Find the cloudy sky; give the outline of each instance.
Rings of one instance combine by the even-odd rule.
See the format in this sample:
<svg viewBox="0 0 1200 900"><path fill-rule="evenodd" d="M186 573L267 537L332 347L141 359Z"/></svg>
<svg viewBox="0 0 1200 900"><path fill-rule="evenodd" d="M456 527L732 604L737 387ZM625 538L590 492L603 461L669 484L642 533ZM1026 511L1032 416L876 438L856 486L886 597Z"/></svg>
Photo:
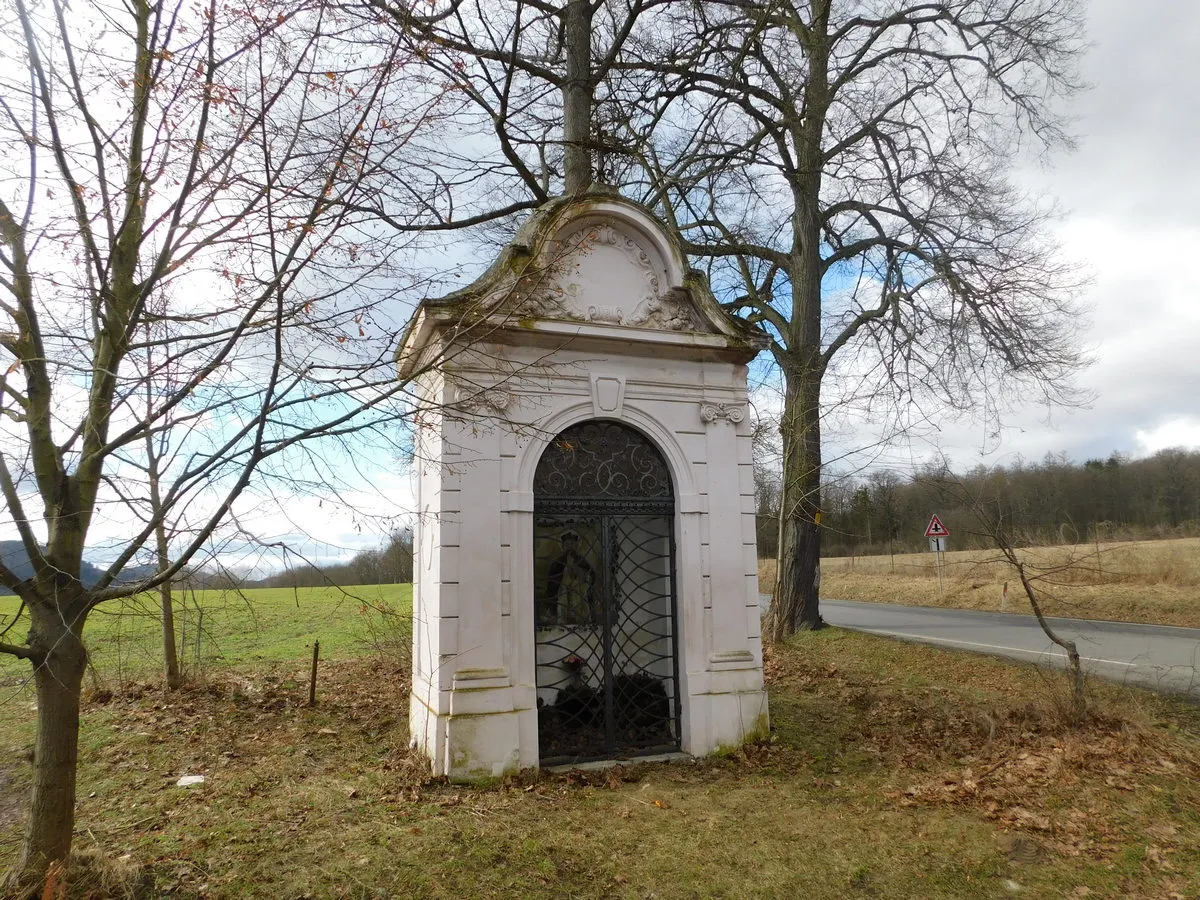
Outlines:
<svg viewBox="0 0 1200 900"><path fill-rule="evenodd" d="M925 426L884 446L877 445L878 427L829 427L827 457L839 471L863 471L879 465L904 471L942 454L960 471L978 464L1012 464L1017 458L1038 462L1048 453L1065 453L1076 461L1117 452L1139 457L1173 445L1200 448L1200 288L1193 284L1192 260L1200 260L1200 5L1177 0L1090 0L1088 37L1093 45L1083 62L1083 75L1093 88L1076 99L1072 108L1079 145L1076 151L1055 156L1048 167L1030 167L1019 176L1028 189L1057 197L1066 214L1056 228L1065 252L1088 267L1094 278L1083 299L1090 310L1090 326L1081 339L1093 351L1094 363L1079 381L1095 397L1087 409L1050 411L1034 405L1013 409L999 435L987 424L951 420L933 412ZM378 538L352 528L348 516L327 507L314 513L327 521L326 542L305 547L312 557L343 557L351 547L374 546ZM388 482L389 514L401 513L410 495L408 477L397 471ZM380 503L379 494L363 492L363 506Z"/></svg>
<svg viewBox="0 0 1200 900"><path fill-rule="evenodd" d="M1195 274L1200 248L1200 4L1175 0L1090 0L1088 33L1092 46L1083 63L1083 73L1093 89L1076 99L1072 108L1079 145L1075 152L1055 155L1050 170L1028 169L1020 178L1028 187L1056 195L1067 214L1057 229L1065 251L1088 266L1094 278L1083 299L1091 310L1091 325L1083 339L1093 350L1094 364L1079 380L1095 396L1088 409L1054 412L1047 423L1046 410L1028 406L1009 416L998 445L979 424L943 422L940 431L916 439L911 454L920 457L936 447L948 455L956 468L1013 461L1018 453L1031 462L1061 451L1078 461L1116 451L1139 457L1173 445L1200 449L1200 287ZM899 463L905 454L896 452L887 459Z"/></svg>
<svg viewBox="0 0 1200 900"><path fill-rule="evenodd" d="M1067 214L1057 227L1065 252L1089 268L1094 278L1084 298L1091 321L1082 338L1096 360L1079 381L1095 397L1087 409L1051 411L1033 405L1012 410L998 436L985 424L951 420L935 412L927 426L886 447L873 446L878 428L830 428L827 458L843 471L883 465L904 471L934 456L945 455L959 471L980 463L1001 464L1063 452L1076 461L1117 452L1139 457L1173 445L1200 449L1200 292L1193 269L1200 255L1200 4L1178 0L1090 0L1088 31L1092 46L1083 62L1083 75L1093 88L1073 101L1078 150L1053 157L1049 168L1028 167L1019 176L1026 188L1056 196ZM344 556L349 548L376 545L375 528L361 529L364 510L380 502L378 491L365 491L344 515L327 507L308 511L323 524L321 540L305 548L309 555L322 558ZM400 514L412 505L408 475L395 470L388 475L383 516ZM843 461L842 454L864 444L872 449ZM289 535L290 523L282 523L275 533Z"/></svg>

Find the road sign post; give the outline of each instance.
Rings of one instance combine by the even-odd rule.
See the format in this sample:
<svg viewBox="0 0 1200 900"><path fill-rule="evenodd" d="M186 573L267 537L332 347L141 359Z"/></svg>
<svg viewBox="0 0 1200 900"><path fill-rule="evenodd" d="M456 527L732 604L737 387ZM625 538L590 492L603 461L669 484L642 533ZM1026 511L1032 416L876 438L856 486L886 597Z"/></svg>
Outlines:
<svg viewBox="0 0 1200 900"><path fill-rule="evenodd" d="M939 596L944 598L944 554L946 547L946 542L950 534L949 530L943 523L938 515L934 514L931 518L924 535L930 540L930 551L936 553L936 563L939 585Z"/></svg>

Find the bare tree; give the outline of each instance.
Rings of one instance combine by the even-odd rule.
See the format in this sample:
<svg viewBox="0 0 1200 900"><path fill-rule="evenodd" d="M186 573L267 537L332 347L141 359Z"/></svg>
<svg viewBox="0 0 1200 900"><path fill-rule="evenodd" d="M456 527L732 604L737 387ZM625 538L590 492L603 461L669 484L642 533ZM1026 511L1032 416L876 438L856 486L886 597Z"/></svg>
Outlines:
<svg viewBox="0 0 1200 900"><path fill-rule="evenodd" d="M5 502L0 525L18 533L34 572L25 579L0 564L0 582L19 596L28 637L0 636L0 651L31 662L38 715L31 806L25 843L8 888L34 892L50 865L68 860L73 830L81 679L87 662L84 625L97 605L161 586L224 539L247 537L237 515L273 491L336 490L339 463L395 436L394 423L407 409L394 369L396 299L409 286L399 265L404 246L369 210L374 196L403 182L422 188L420 163L407 156L417 131L437 117L446 99L436 84L411 78L410 55L323 0L214 3L11 1L1 14L0 47L11 64L0 73L0 486ZM81 580L84 550L103 540L113 561L95 584ZM141 558L154 560L153 575L129 580L126 572ZM407 226L427 211L413 206Z"/></svg>
<svg viewBox="0 0 1200 900"><path fill-rule="evenodd" d="M1019 581L1041 630L1051 642L1062 649L1067 659L1067 671L1071 686L1071 693L1067 716L1072 724L1083 724L1089 716L1085 680L1081 659L1076 643L1055 630L1041 608L1046 584L1063 579L1069 571L1079 567L1079 560L1070 557L1064 563L1045 566L1031 565L1017 549L1019 543L1029 544L1028 540L1022 541L1010 515L1006 514L1004 504L1000 499L985 499L952 474L947 467L942 473L928 481L938 494L963 507L970 509L981 528L980 538L998 550Z"/></svg>
<svg viewBox="0 0 1200 900"><path fill-rule="evenodd" d="M1067 666L1071 684L1070 719L1075 723L1082 723L1087 717L1087 699L1081 660L1076 643L1062 636L1051 626L1042 609L1036 582L1039 576L1030 572L1028 567L1018 554L1010 537L1005 531L1001 522L984 518L986 531L1016 573L1040 627L1050 641L1063 649L1067 657Z"/></svg>
<svg viewBox="0 0 1200 900"><path fill-rule="evenodd" d="M624 76L627 47L640 41L635 32L658 8L670 5L671 0L519 0L515 3L492 0L448 0L425 9L402 0L367 0L374 7L387 14L425 61L470 102L473 115L461 109L460 127L477 132L471 149L480 150L480 133L490 132L494 142L483 156L457 156L450 160L447 180L465 196L486 197L492 208L445 224L459 228L538 206L561 192L572 193L588 188L594 181L616 185L633 164L623 108L609 102Z"/></svg>
<svg viewBox="0 0 1200 900"><path fill-rule="evenodd" d="M628 65L658 79L616 100L629 107L628 121L654 124L644 151L651 182L645 196L666 211L694 256L706 260L713 285L734 310L766 330L786 385L782 404L783 466L780 586L772 608L771 632L777 640L797 629L819 627L819 566L821 535L822 412L855 391L833 388L833 377L867 386L872 401L934 397L959 409L994 405L1017 386L1055 403L1072 399L1070 376L1082 362L1076 348L1078 274L1061 260L1044 227L1051 210L1012 187L1009 170L1025 148L1067 143L1055 103L1078 88L1074 65L1083 43L1075 0L713 0L672 6L669 35Z"/></svg>

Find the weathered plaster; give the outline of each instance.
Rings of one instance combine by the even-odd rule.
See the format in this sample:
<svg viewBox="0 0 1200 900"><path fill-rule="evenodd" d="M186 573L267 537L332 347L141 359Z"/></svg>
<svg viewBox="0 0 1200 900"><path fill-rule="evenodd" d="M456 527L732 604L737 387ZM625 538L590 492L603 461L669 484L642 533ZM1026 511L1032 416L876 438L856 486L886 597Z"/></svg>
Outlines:
<svg viewBox="0 0 1200 900"><path fill-rule="evenodd" d="M434 773L479 779L538 764L533 564L533 477L543 450L566 427L593 418L614 419L640 431L656 445L670 469L675 495L677 642L683 750L701 756L765 734L768 724L757 593L751 444L745 366L760 346L742 324L725 316L671 238L646 210L617 197L605 195L550 204L538 212L485 276L456 295L423 305L410 328L398 359L404 377L442 357L418 383L428 404L417 439L419 521L415 541L413 688L410 717L413 742L429 757Z"/></svg>

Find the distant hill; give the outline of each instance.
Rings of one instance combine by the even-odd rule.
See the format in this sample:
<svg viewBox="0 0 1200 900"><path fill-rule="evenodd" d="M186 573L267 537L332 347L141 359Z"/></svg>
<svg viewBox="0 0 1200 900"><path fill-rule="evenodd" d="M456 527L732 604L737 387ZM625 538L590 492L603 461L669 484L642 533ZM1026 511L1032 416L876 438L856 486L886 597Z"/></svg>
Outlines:
<svg viewBox="0 0 1200 900"><path fill-rule="evenodd" d="M0 541L0 561L17 575L21 580L32 576L33 570L22 541ZM85 560L82 565L81 574L84 584L89 586L96 583L102 575L104 570ZM143 566L127 567L121 581L129 581L145 577L154 571L151 567ZM12 593L0 585L0 594Z"/></svg>

